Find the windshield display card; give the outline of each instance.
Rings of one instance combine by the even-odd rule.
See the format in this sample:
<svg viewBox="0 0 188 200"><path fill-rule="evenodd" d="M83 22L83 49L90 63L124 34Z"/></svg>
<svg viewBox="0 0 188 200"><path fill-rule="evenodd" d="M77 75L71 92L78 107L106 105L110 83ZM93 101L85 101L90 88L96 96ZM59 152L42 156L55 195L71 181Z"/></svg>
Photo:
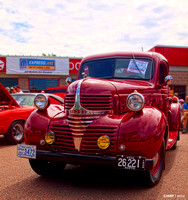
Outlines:
<svg viewBox="0 0 188 200"><path fill-rule="evenodd" d="M140 74L145 75L148 64L148 62L144 61L131 59L128 66L127 71L134 73L136 73Z"/></svg>

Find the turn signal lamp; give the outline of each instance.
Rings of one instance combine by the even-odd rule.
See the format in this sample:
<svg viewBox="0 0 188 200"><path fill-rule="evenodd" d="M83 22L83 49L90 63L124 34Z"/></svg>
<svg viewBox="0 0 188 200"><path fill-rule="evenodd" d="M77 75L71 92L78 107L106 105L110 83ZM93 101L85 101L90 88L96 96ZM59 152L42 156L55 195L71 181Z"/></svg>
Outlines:
<svg viewBox="0 0 188 200"><path fill-rule="evenodd" d="M47 132L45 135L45 142L48 144L53 144L55 142L56 136L55 138L55 133L51 132Z"/></svg>
<svg viewBox="0 0 188 200"><path fill-rule="evenodd" d="M100 149L107 149L110 145L110 138L106 135L102 135L104 136L100 136L97 141L97 144Z"/></svg>

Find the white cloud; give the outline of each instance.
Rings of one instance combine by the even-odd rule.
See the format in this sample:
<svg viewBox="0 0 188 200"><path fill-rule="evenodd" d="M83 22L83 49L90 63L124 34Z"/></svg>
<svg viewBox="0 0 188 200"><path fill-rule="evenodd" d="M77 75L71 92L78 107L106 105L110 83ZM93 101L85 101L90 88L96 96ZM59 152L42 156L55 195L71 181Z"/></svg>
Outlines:
<svg viewBox="0 0 188 200"><path fill-rule="evenodd" d="M0 54L7 55L40 55L43 53L54 53L58 56L85 56L91 54L114 51L140 51L142 46L146 51L157 44L183 46L187 46L188 42L188 26L186 21L188 18L188 2L185 0L160 0L156 1L152 0L134 0L127 2L123 0L95 0L97 1L81 0L78 1L74 0L40 0L36 1L30 0L25 1L23 0L3 0L0 4L0 37L1 39Z"/></svg>

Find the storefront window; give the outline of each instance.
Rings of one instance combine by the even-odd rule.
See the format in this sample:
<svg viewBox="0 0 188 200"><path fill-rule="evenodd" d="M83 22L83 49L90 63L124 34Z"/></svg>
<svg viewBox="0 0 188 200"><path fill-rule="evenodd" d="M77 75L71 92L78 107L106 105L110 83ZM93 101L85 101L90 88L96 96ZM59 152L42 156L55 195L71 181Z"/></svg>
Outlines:
<svg viewBox="0 0 188 200"><path fill-rule="evenodd" d="M5 87L14 87L12 86L18 85L18 79L16 78L0 78L0 83Z"/></svg>
<svg viewBox="0 0 188 200"><path fill-rule="evenodd" d="M29 89L32 91L45 90L49 87L57 87L58 85L58 79L29 79Z"/></svg>

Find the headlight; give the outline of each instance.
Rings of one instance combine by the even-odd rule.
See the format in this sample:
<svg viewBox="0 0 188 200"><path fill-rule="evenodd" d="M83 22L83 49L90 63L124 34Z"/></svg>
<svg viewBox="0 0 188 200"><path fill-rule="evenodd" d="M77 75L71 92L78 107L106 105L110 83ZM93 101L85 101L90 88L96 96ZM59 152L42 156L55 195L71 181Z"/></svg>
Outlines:
<svg viewBox="0 0 188 200"><path fill-rule="evenodd" d="M55 138L55 133L51 132L47 132L45 135L45 142L48 144L53 144L55 142L56 136Z"/></svg>
<svg viewBox="0 0 188 200"><path fill-rule="evenodd" d="M98 145L100 149L107 149L109 147L110 143L110 138L108 136L104 135L104 136L99 137L97 141L97 145Z"/></svg>
<svg viewBox="0 0 188 200"><path fill-rule="evenodd" d="M135 92L129 95L126 102L127 103L127 107L131 110L134 111L138 111L142 109L144 105L145 101L144 102L144 97L140 94L136 92L138 91L135 91Z"/></svg>
<svg viewBox="0 0 188 200"><path fill-rule="evenodd" d="M47 108L49 104L49 101L47 96L43 94L38 94L35 98L34 100L34 104L39 110L43 110Z"/></svg>

